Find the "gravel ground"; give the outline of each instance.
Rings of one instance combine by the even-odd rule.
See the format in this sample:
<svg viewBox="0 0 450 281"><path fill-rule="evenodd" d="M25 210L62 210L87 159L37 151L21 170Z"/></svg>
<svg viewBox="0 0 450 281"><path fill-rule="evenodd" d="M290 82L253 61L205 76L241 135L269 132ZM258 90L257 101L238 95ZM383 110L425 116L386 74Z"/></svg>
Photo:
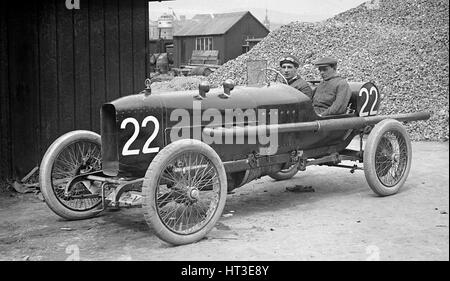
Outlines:
<svg viewBox="0 0 450 281"><path fill-rule="evenodd" d="M93 219L78 221L64 221L51 212L49 208L32 194L22 195L2 193L0 197L0 260L65 260L69 259L98 260L222 260L230 261L251 260L449 260L449 170L448 143L414 142L413 147L413 161L409 178L398 194L387 197L376 197L368 186L361 170L351 174L345 169L322 167L309 167L307 171L298 173L293 179L277 183L266 176L236 190L234 194L228 196L223 216L205 239L197 243L176 247L170 246L160 240L148 229L140 208L107 211ZM297 184L312 186L315 192L298 193L285 190Z"/></svg>

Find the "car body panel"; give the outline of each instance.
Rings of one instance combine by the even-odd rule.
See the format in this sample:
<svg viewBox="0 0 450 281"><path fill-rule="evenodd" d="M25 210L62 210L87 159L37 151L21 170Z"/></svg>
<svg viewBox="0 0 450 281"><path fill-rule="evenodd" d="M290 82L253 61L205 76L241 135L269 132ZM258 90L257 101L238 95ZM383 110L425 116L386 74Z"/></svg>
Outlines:
<svg viewBox="0 0 450 281"><path fill-rule="evenodd" d="M272 83L268 86L258 87L239 86L233 89L227 97L222 88L213 89L202 99L198 97L198 90L158 93L143 92L135 95L123 97L103 105L101 112L103 170L106 175L129 177L143 177L149 165L158 152L173 141L171 134L174 130L180 133L184 131L184 135L177 134L175 138L204 138L202 132L204 127L219 127L248 126L266 124L280 124L304 122L319 120L345 118L346 116L319 117L314 111L310 98L296 89L282 83ZM247 158L249 154L264 155L268 153L281 154L335 145L345 142L353 130L340 130L296 132L281 133L277 135L276 147L269 147L258 139L250 141L247 135L242 143L236 143L237 138L227 143L224 135L221 142L211 144L223 162L235 161ZM374 93L374 83L351 83L352 95L351 103L358 116L362 107L373 109L365 115L376 114L380 99L374 101L369 93ZM221 120L210 119L206 113L211 111L220 112Z"/></svg>

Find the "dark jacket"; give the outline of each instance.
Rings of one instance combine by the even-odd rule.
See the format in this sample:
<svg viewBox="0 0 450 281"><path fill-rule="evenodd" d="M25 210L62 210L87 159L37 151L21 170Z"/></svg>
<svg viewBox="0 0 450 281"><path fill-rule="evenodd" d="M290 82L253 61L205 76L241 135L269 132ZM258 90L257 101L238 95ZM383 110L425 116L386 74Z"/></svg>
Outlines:
<svg viewBox="0 0 450 281"><path fill-rule="evenodd" d="M298 76L295 76L288 81L288 84L293 87L300 91L306 95L311 98L313 94L313 92L311 88L307 82Z"/></svg>
<svg viewBox="0 0 450 281"><path fill-rule="evenodd" d="M351 91L348 82L343 78L339 76L334 76L330 78L321 82L315 89L313 95L313 106L317 114L319 114L323 116L328 115L345 114L349 101L351 97Z"/></svg>

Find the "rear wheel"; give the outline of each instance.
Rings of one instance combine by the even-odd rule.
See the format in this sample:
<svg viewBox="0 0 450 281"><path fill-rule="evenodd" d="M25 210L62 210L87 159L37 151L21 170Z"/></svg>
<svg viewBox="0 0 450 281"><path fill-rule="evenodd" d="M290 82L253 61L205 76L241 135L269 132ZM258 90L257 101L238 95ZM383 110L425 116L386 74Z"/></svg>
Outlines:
<svg viewBox="0 0 450 281"><path fill-rule="evenodd" d="M402 187L408 176L411 165L412 152L410 139L404 127L400 122L390 119L382 121L375 126L371 132L365 145L364 158L364 170L367 181L372 190L380 196L386 196L394 194Z"/></svg>
<svg viewBox="0 0 450 281"><path fill-rule="evenodd" d="M211 147L200 141L192 139L183 139L170 144L160 151L150 164L142 187L144 215L147 222L159 238L171 244L178 245L192 243L202 239L214 226L220 217L224 208L227 194L227 179L224 167L219 156Z"/></svg>
<svg viewBox="0 0 450 281"><path fill-rule="evenodd" d="M58 215L69 220L74 220L90 218L102 211L101 206L101 200L100 184L89 180L75 181L72 182L73 178L85 174L101 170L101 139L99 135L93 132L89 131L78 130L67 133L57 139L48 149L42 160L40 167L40 177L39 179L41 191L47 205ZM69 181L73 183L68 186Z"/></svg>

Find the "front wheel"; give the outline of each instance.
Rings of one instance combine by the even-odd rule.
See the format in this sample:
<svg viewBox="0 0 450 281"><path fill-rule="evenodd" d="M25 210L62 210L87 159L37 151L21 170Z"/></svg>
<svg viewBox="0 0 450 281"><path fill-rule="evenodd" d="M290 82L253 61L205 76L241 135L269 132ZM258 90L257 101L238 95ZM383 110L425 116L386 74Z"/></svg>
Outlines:
<svg viewBox="0 0 450 281"><path fill-rule="evenodd" d="M70 186L66 186L71 182L74 177L101 170L101 139L99 135L91 131L77 130L65 134L60 137L49 147L42 160L40 167L40 172L39 181L42 194L46 203L50 209L60 216L68 220L73 220L86 219L94 216L102 211L101 206L102 201L99 183L87 180L73 182Z"/></svg>
<svg viewBox="0 0 450 281"><path fill-rule="evenodd" d="M406 180L410 170L412 154L411 143L410 139L404 127L400 122L390 119L382 121L375 126L371 132L365 145L364 158L364 170L367 181L372 190L379 196L386 196L394 194L401 188Z"/></svg>
<svg viewBox="0 0 450 281"><path fill-rule="evenodd" d="M200 141L192 139L183 139L171 143L158 153L151 163L146 173L142 188L144 216L148 224L159 238L173 245L181 245L195 242L203 238L214 226L220 217L224 208L227 194L227 179L225 169L219 156L211 147Z"/></svg>

